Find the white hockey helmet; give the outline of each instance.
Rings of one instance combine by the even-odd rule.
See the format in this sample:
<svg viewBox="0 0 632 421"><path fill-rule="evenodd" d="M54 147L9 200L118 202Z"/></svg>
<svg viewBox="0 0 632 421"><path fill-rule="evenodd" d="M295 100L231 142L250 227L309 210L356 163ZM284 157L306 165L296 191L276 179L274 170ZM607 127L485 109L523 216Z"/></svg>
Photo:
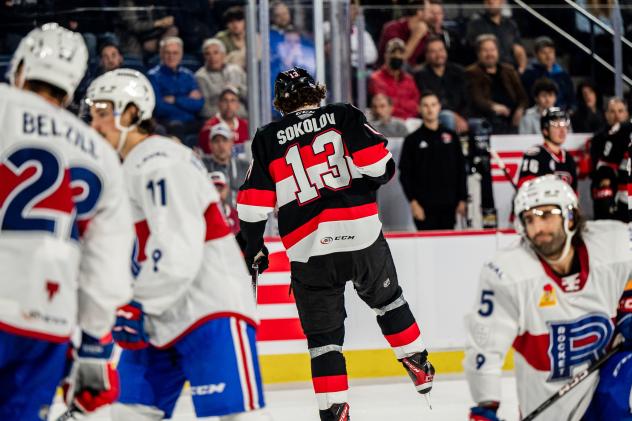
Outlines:
<svg viewBox="0 0 632 421"><path fill-rule="evenodd" d="M86 102L90 105L100 101L107 101L112 102L115 116L120 117L129 104L133 104L139 109L139 121L147 120L151 118L155 105L155 95L151 84L147 78L141 73L132 69L121 68L107 72L94 80L89 86L86 95Z"/></svg>
<svg viewBox="0 0 632 421"><path fill-rule="evenodd" d="M22 39L11 61L9 74L9 78L12 85L17 85L16 75L21 63L22 66L22 81L39 80L53 85L66 92L66 104L70 102L77 87L83 78L87 68L88 56L88 50L81 35L61 27L55 23L48 23L34 29Z"/></svg>
<svg viewBox="0 0 632 421"><path fill-rule="evenodd" d="M522 217L522 213L539 206L550 205L558 207L561 211L561 215L563 219L563 227L567 237L565 248L560 259L564 257L568 251L571 240L577 229L570 230L570 223L574 217L574 213L578 208L578 200L577 196L570 185L555 175L549 174L525 182L518 191L514 199L514 225L517 232L528 241Z"/></svg>

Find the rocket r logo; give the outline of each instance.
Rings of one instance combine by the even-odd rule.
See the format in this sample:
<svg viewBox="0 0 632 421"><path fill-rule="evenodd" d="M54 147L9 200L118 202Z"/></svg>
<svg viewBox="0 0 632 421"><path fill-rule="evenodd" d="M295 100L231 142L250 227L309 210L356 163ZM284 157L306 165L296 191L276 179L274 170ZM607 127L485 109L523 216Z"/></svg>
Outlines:
<svg viewBox="0 0 632 421"><path fill-rule="evenodd" d="M570 378L574 367L579 365L596 361L603 353L613 334L613 328L612 321L604 314L590 314L569 322L549 322L550 336L550 344L548 352L551 362L551 373L549 380L557 380Z"/></svg>
<svg viewBox="0 0 632 421"><path fill-rule="evenodd" d="M59 283L57 282L51 281L47 281L46 284L46 288L48 295L49 302L51 301L58 292L59 290Z"/></svg>

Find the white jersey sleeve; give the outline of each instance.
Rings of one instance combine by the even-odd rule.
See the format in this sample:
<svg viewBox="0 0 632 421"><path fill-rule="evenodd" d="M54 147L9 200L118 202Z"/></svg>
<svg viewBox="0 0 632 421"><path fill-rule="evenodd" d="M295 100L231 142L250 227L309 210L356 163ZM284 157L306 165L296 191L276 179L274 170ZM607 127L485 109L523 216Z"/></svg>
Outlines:
<svg viewBox="0 0 632 421"><path fill-rule="evenodd" d="M130 185L133 190L131 196L141 211L151 233L145 246L146 260L134 284L134 297L141 302L146 313L156 315L160 314L177 302L189 288L201 266L205 240L206 222L204 218L204 211L211 202L217 202L219 197L213 186L201 173L201 169L186 161L156 154L143 163L144 169L135 173Z"/></svg>
<svg viewBox="0 0 632 421"><path fill-rule="evenodd" d="M477 403L487 401L501 401L501 395L500 387L502 367L507 353L518 332L519 305L516 300L515 285L506 273L492 262L487 262L481 272L476 304L473 309L466 317L467 338L464 365L465 372L473 399Z"/></svg>

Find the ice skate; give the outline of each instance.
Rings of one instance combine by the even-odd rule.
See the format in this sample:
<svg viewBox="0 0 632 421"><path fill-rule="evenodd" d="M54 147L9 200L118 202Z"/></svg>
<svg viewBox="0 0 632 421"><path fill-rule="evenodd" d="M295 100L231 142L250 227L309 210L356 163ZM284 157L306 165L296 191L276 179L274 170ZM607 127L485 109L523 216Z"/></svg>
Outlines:
<svg viewBox="0 0 632 421"><path fill-rule="evenodd" d="M427 394L432 388L435 370L431 363L427 359L427 351L423 352L414 354L413 355L399 360L401 362L411 378L417 391L421 394Z"/></svg>
<svg viewBox="0 0 632 421"><path fill-rule="evenodd" d="M348 403L338 403L333 405L325 411L320 410L321 421L350 421L349 412L349 407Z"/></svg>

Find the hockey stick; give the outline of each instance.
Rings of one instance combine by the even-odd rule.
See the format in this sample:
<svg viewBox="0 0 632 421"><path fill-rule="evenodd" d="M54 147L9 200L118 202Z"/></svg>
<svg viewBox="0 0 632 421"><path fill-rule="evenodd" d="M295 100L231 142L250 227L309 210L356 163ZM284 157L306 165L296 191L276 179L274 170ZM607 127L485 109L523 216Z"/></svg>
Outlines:
<svg viewBox="0 0 632 421"><path fill-rule="evenodd" d="M252 264L252 269L253 269L251 277L251 281L255 300L255 304L257 304L258 288L259 264L256 262Z"/></svg>
<svg viewBox="0 0 632 421"><path fill-rule="evenodd" d="M74 416L77 415L81 415L82 414L80 410L73 406L71 406L63 413L57 418L56 417L56 421L60 421L77 420L82 418L78 418Z"/></svg>
<svg viewBox="0 0 632 421"><path fill-rule="evenodd" d="M516 191L519 190L508 170L504 162L500 157L496 151L490 147L487 148L487 149L491 156L497 163L499 167L503 172L503 173L512 186Z"/></svg>
<svg viewBox="0 0 632 421"><path fill-rule="evenodd" d="M549 407L574 388L581 382L606 363L609 359L611 357L623 348L623 343L620 343L604 355L591 366L575 375L570 381L559 389L555 394L550 397L528 415L521 420L523 421L532 421L539 415Z"/></svg>

